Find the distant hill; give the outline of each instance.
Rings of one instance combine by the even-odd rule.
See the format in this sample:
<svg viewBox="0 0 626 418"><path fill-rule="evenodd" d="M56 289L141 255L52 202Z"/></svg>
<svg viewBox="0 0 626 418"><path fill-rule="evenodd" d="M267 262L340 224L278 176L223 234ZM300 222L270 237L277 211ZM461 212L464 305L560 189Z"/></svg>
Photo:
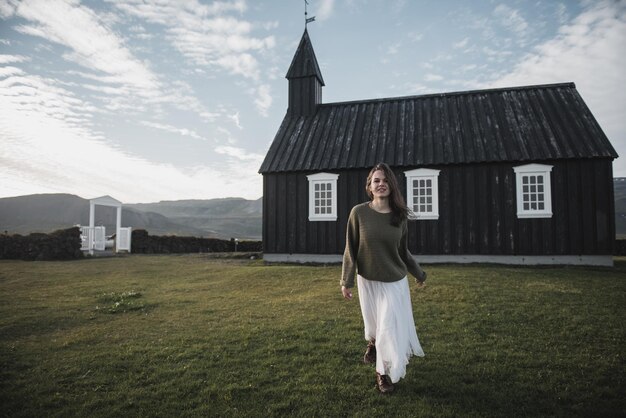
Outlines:
<svg viewBox="0 0 626 418"><path fill-rule="evenodd" d="M122 211L122 226L129 226L135 229L145 229L152 235L170 235L227 238L232 237L250 239L261 239L261 200L251 201L243 199L215 199L211 200L164 202L148 204L124 205ZM70 227L77 224L89 225L89 200L68 194L41 194L6 198L0 198L0 233L6 231L10 234L26 234L34 232L47 232ZM96 206L95 217L95 225L105 225L108 235L114 232L117 209L103 206Z"/></svg>
<svg viewBox="0 0 626 418"><path fill-rule="evenodd" d="M262 233L262 198L257 200L247 200L240 198L225 198L223 199L164 201L156 203L126 205L131 208L143 211L161 214L177 224L197 228L215 236L227 239L231 237L254 239L261 239Z"/></svg>

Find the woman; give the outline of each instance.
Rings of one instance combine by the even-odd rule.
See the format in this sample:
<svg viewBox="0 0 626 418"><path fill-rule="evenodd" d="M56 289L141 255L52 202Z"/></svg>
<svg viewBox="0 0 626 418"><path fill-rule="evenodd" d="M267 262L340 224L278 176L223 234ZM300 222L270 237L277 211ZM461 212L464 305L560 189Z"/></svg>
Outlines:
<svg viewBox="0 0 626 418"><path fill-rule="evenodd" d="M415 329L407 275L408 271L416 278L419 286L424 286L426 274L412 257L407 246L407 219L409 211L400 192L396 177L387 164L380 163L371 169L365 187L371 201L354 206L350 214L347 227L346 244L343 260L341 287L343 297L349 301L352 297L351 289L354 285L354 278L357 273L358 294L365 328L365 338L368 342L363 362L376 364L376 386L381 393L392 392L396 383L405 376L406 366L411 355L424 356Z"/></svg>

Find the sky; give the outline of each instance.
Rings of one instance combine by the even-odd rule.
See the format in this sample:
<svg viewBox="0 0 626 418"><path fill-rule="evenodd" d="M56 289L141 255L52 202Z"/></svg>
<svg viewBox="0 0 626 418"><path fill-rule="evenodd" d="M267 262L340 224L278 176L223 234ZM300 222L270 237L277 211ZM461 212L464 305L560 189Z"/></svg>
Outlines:
<svg viewBox="0 0 626 418"><path fill-rule="evenodd" d="M305 0L227 0L213 1L191 0L0 0L0 198L40 193L71 193L87 199L109 195L125 203L233 197L256 199L262 196L262 176L257 172L287 109L287 71L305 27ZM614 161L614 177L626 177L626 0L308 0L308 31L324 78L323 103L552 83L573 82L621 158Z"/></svg>

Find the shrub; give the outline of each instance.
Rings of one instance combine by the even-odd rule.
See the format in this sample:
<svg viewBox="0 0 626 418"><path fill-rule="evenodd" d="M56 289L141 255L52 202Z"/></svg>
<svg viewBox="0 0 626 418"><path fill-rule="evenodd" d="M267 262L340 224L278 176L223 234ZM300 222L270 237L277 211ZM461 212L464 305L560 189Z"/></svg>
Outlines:
<svg viewBox="0 0 626 418"><path fill-rule="evenodd" d="M49 234L39 233L33 233L27 236L23 236L18 234L12 235L0 235L0 259L18 259L30 261L35 260L68 260L80 258L84 255L81 250L80 230L77 226L69 229L55 231Z"/></svg>
<svg viewBox="0 0 626 418"><path fill-rule="evenodd" d="M147 231L142 229L132 230L132 253L155 254L182 253L232 252L235 251L235 244L234 240L225 240L210 238L187 237L171 236L150 236ZM262 251L262 243L259 241L240 241L237 245L237 251L244 252L258 252Z"/></svg>

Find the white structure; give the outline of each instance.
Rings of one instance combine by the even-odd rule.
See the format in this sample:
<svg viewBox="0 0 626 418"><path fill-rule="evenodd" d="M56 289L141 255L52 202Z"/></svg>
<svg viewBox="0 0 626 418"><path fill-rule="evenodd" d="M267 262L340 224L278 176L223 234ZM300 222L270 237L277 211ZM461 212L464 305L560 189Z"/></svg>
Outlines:
<svg viewBox="0 0 626 418"><path fill-rule="evenodd" d="M96 205L113 207L117 207L116 226L115 252L126 251L130 252L131 248L131 238L132 228L128 227L122 229L121 225L122 204L121 202L109 196L104 196L90 200L90 204L89 227L81 227L82 251L89 251L92 255L94 250L103 251L108 247L113 247L113 242L107 242L105 226L95 226L95 209Z"/></svg>

